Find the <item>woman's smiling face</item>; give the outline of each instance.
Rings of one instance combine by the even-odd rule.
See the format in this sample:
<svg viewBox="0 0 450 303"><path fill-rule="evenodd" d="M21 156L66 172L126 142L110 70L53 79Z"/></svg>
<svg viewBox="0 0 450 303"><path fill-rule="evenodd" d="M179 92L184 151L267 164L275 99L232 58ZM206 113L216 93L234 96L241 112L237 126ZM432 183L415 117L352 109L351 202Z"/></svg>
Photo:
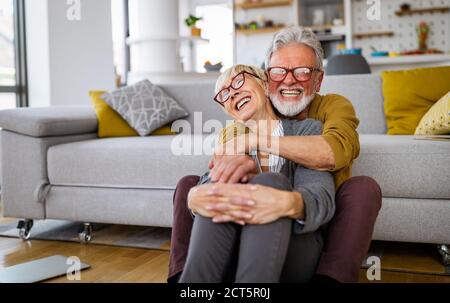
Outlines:
<svg viewBox="0 0 450 303"><path fill-rule="evenodd" d="M263 112L268 102L266 95L265 88L256 80L255 76L245 72L234 74L228 80L223 88L229 87L228 100L223 105L226 112L236 120L244 121L244 122L252 119L256 120L261 112ZM241 86L237 90L232 87L238 87Z"/></svg>

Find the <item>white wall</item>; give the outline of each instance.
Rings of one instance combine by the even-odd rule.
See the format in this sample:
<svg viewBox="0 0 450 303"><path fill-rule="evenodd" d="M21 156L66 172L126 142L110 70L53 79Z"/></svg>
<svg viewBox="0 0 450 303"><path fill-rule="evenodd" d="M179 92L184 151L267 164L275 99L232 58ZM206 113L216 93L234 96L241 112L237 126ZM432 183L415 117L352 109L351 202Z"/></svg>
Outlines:
<svg viewBox="0 0 450 303"><path fill-rule="evenodd" d="M48 37L49 33L48 26L48 4L46 0L36 1L30 0L26 0L25 6L26 8L26 33L27 55L27 63L29 102L29 106L37 107L48 106L51 99L50 80L50 71L49 42Z"/></svg>
<svg viewBox="0 0 450 303"><path fill-rule="evenodd" d="M235 61L238 63L260 66L264 63L266 52L274 36L275 32L268 33L263 33L246 35L236 34L236 56ZM298 1L294 0L291 6L272 7L243 10L235 10L235 22L240 24L247 23L251 21L259 21L260 17L262 17L266 20L271 20L276 24L284 24L288 26L298 25L299 21L298 10Z"/></svg>
<svg viewBox="0 0 450 303"><path fill-rule="evenodd" d="M104 90L114 90L114 76L111 13L110 0L81 0L80 20L70 21L67 17L67 12L70 6L65 0L26 0L26 17L29 93L30 107L57 105L89 104L88 91L93 89Z"/></svg>

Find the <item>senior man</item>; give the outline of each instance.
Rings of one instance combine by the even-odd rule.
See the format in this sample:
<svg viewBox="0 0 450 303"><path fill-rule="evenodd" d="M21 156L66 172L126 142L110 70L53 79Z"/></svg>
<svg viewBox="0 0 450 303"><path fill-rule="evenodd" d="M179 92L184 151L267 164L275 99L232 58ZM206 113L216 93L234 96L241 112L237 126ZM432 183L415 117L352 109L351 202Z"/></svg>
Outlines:
<svg viewBox="0 0 450 303"><path fill-rule="evenodd" d="M316 119L323 123L323 132L321 136L294 137L284 136L277 138L278 144L275 149L270 143L259 145L252 140L245 140L257 145L261 152L271 153L293 161L308 168L320 170L327 170L333 173L336 189L336 213L328 227L325 246L316 271L315 281L330 282L357 282L360 267L370 245L375 221L381 206L381 190L374 180L366 176L351 177L352 162L359 156L359 139L356 129L359 123L352 105L345 97L333 94L321 95L319 93L324 74L323 69L323 52L320 43L309 28L291 27L282 30L275 35L267 54L266 64L269 81L268 91L271 102L280 115L292 119L302 120L308 118ZM210 163L211 179L215 183L197 187L195 191L190 191L199 181L199 176L188 176L179 181L174 196L174 216L169 268L169 282L177 281L183 269L188 251L190 235L193 221L188 205L209 212L217 223L234 221L239 223L258 224L269 223L278 218L287 217L294 219L297 225L308 219L302 196L282 202L284 206L266 210L258 206L264 202L256 200L252 206L245 203L249 200L255 200L246 184L236 184L247 182L256 169L255 163L250 156L238 155L216 155ZM237 139L232 125L222 132L221 143L236 146ZM255 147L248 145L238 147L243 151L248 151ZM211 194L226 199L211 199Z"/></svg>

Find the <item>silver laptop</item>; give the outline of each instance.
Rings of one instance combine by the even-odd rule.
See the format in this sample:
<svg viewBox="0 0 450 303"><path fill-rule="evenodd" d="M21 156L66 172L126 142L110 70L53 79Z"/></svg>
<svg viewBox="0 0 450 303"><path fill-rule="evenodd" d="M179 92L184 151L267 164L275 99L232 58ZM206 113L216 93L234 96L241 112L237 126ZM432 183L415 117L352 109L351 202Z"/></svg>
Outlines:
<svg viewBox="0 0 450 303"><path fill-rule="evenodd" d="M34 283L65 275L70 272L75 268L80 271L91 267L90 265L82 263L76 264L72 262L68 262L69 257L58 255L49 257L40 259L2 269L0 269L0 283Z"/></svg>

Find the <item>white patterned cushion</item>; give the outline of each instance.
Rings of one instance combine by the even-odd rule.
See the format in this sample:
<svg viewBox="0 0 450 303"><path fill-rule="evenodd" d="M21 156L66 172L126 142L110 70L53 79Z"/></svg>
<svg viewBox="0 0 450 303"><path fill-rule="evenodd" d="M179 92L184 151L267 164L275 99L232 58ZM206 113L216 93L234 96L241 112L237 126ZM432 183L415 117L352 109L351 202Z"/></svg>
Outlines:
<svg viewBox="0 0 450 303"><path fill-rule="evenodd" d="M162 89L152 83L148 80L144 80L133 85L122 88L114 92L103 95L102 99L126 120L131 127L135 129L140 136L146 136L163 126L175 120L188 116L188 112L182 107L171 97L165 93Z"/></svg>

